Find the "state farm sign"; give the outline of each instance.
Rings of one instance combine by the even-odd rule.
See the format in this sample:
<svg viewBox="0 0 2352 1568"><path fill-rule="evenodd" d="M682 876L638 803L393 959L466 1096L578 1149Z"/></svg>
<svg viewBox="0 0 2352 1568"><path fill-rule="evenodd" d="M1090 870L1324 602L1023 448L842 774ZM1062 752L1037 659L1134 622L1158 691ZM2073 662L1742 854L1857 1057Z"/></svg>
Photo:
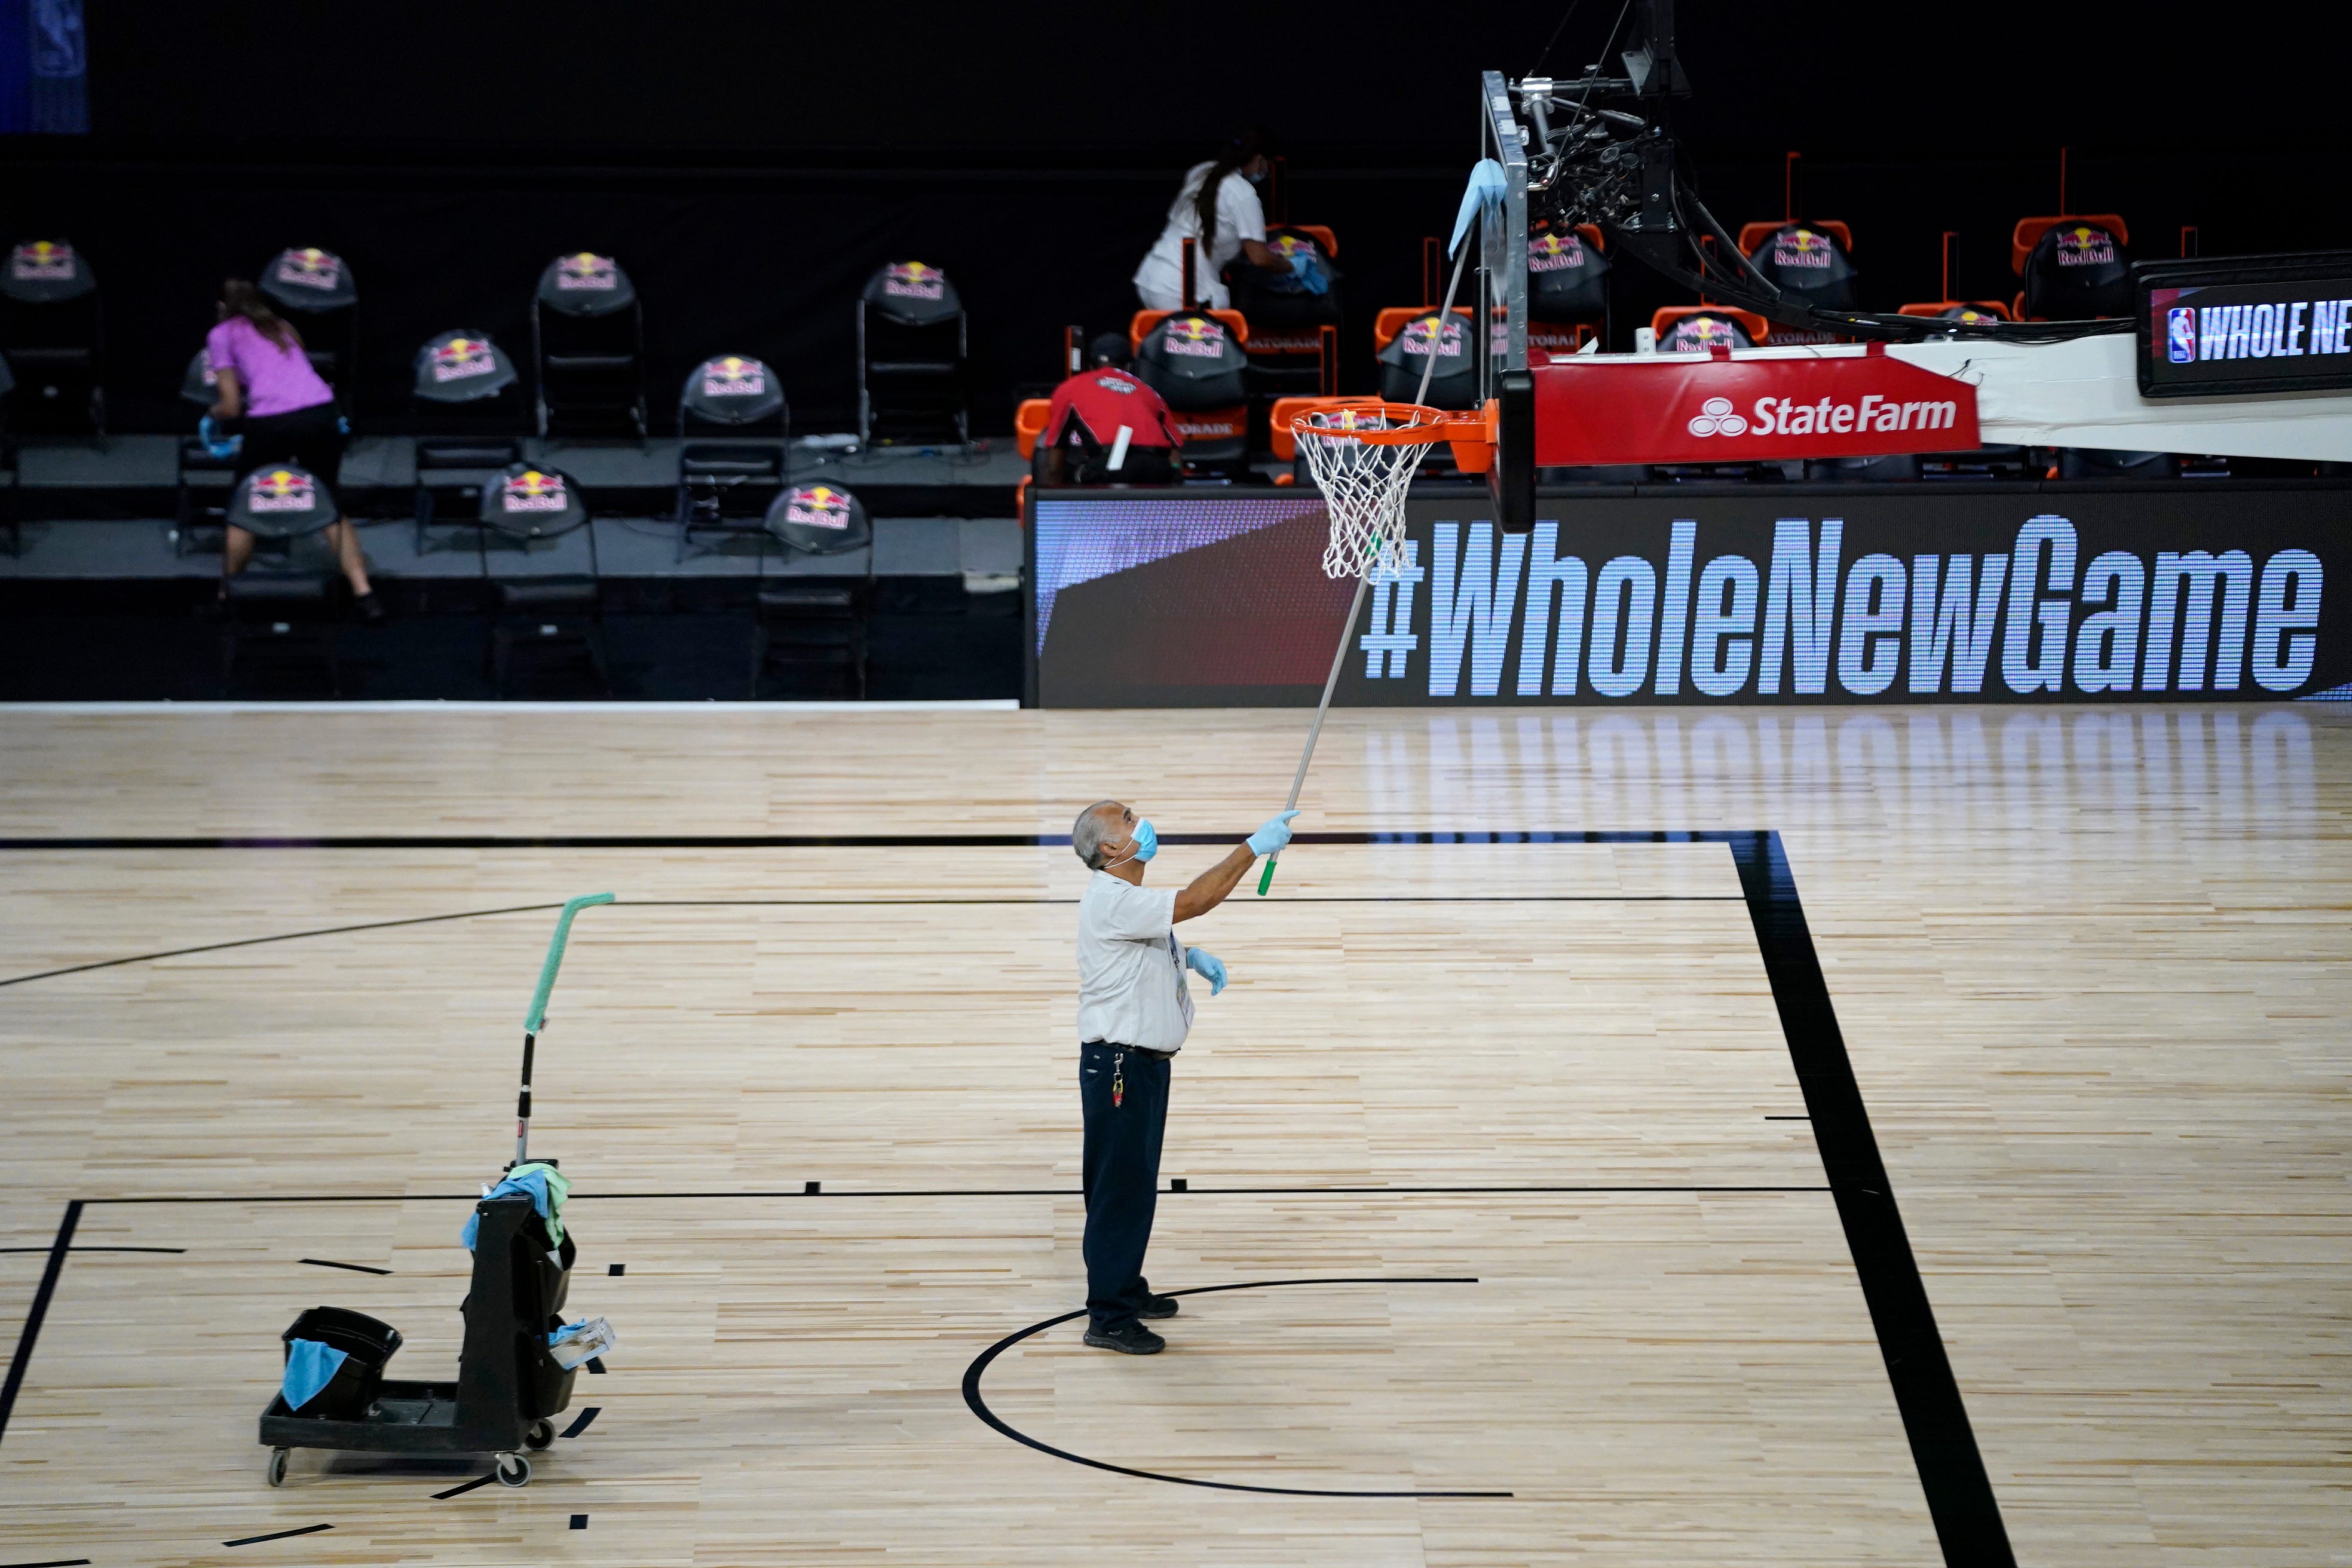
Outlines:
<svg viewBox="0 0 2352 1568"><path fill-rule="evenodd" d="M1974 387L1887 356L1877 344L1864 353L1831 356L1743 357L1722 348L1699 355L1568 356L1536 366L1536 462L1542 467L1849 457L1971 449L1980 445Z"/></svg>

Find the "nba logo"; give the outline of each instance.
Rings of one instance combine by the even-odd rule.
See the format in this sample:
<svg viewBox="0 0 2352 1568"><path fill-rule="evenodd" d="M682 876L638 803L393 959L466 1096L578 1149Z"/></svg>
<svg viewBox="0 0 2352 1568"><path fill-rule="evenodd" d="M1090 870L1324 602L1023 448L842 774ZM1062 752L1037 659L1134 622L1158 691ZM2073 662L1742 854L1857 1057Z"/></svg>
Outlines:
<svg viewBox="0 0 2352 1568"><path fill-rule="evenodd" d="M2191 363L2197 359L2196 312L2195 308L2181 307L2169 309L2167 315L2168 328L2168 350L2169 361L2174 363Z"/></svg>

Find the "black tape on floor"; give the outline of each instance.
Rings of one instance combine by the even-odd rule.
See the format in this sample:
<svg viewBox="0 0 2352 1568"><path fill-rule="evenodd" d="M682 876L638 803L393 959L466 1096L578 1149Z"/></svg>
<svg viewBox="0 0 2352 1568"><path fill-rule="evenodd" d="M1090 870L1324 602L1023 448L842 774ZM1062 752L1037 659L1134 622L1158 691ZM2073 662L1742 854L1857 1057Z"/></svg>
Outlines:
<svg viewBox="0 0 2352 1568"><path fill-rule="evenodd" d="M336 1527L329 1523L321 1523L309 1526L224 1542L223 1547L234 1547L307 1535L331 1531Z"/></svg>

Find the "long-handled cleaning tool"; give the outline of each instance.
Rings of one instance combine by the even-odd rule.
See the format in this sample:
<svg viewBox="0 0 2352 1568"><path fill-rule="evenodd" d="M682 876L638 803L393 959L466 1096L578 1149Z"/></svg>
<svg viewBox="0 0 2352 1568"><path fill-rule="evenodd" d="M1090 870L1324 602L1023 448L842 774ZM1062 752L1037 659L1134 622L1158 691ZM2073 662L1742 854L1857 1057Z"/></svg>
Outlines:
<svg viewBox="0 0 2352 1568"><path fill-rule="evenodd" d="M526 1020L518 1109L517 1143L514 1161L509 1169L526 1163L530 1114L531 1084L536 1039L544 1027L547 1005L562 963L571 926L580 910L614 902L615 894L607 892L572 898L564 904L555 927Z"/></svg>

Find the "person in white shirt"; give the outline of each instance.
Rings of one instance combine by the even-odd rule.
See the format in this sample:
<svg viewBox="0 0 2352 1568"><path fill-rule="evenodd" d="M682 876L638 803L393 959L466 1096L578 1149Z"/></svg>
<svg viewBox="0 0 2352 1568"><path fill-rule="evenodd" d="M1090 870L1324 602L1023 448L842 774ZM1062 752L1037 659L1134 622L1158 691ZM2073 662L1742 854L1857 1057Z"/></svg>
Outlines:
<svg viewBox="0 0 2352 1568"><path fill-rule="evenodd" d="M1256 126L1237 136L1214 160L1192 166L1168 215L1166 226L1131 279L1147 310L1174 310L1184 307L1182 241L1195 239L1193 299L1207 308L1230 309L1230 294L1221 279L1223 268L1240 256L1255 266L1273 271L1289 270L1290 264L1265 242L1265 213L1256 185L1266 178L1274 145L1271 132Z"/></svg>
<svg viewBox="0 0 2352 1568"><path fill-rule="evenodd" d="M1159 848L1154 826L1121 803L1106 799L1078 814L1071 837L1072 849L1093 873L1080 902L1077 939L1081 1099L1085 1127L1082 1179L1087 1212L1083 1251L1087 1271L1088 1345L1138 1354L1156 1353L1166 1342L1139 1320L1175 1316L1175 1299L1152 1294L1141 1269L1154 1216L1172 1058L1181 1048L1194 1014L1185 972L1202 973L1217 995L1228 983L1224 965L1207 952L1178 942L1172 925L1212 910L1228 896L1259 855L1275 853L1290 840L1292 810L1276 815L1207 871L1182 889L1145 889L1145 868Z"/></svg>

